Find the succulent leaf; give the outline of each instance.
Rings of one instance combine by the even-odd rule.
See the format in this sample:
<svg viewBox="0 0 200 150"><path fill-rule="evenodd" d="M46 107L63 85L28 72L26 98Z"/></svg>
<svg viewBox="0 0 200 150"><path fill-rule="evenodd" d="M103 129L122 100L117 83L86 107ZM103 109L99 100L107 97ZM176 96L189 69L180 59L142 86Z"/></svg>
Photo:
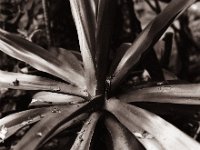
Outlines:
<svg viewBox="0 0 200 150"><path fill-rule="evenodd" d="M88 118L88 114L82 114L72 119L59 127L50 135L44 140L46 141L42 141L44 142L39 145L44 145L49 140L53 137L55 136L66 129L72 126L82 122Z"/></svg>
<svg viewBox="0 0 200 150"><path fill-rule="evenodd" d="M124 94L119 95L119 99L123 101L124 102L130 103L131 102L147 102L166 103L174 104L193 105L200 105L200 99L199 101L200 93L200 88L199 84L172 84L170 85L160 85L152 87L148 87L135 90L130 90L130 89L123 93Z"/></svg>
<svg viewBox="0 0 200 150"><path fill-rule="evenodd" d="M94 3L91 1L74 0L70 0L71 8L74 19L76 26L78 34L80 47L81 52L83 60L83 63L85 71L85 75L87 84L87 88L90 93L90 95L94 96L95 95L95 91L97 87L96 69L95 64L95 60L94 56L95 56L94 48L95 30L95 16L94 12L95 10Z"/></svg>
<svg viewBox="0 0 200 150"><path fill-rule="evenodd" d="M134 135L119 122L115 119L110 117L107 117L105 120L105 122L106 126L110 133L112 138L113 144L113 146L114 150L121 150L123 149L128 150L144 150L144 148L135 137Z"/></svg>
<svg viewBox="0 0 200 150"><path fill-rule="evenodd" d="M1 119L0 120L0 128L4 127L7 131L7 133L5 135L4 140L5 140L14 134L19 130L24 127L35 123L41 120L45 115L48 111L51 111L47 108L36 108L38 109L33 109L24 111L17 113L12 114Z"/></svg>
<svg viewBox="0 0 200 150"><path fill-rule="evenodd" d="M36 107L39 106L48 106L55 105L70 104L68 105L73 104L71 105L82 103L86 101L86 100L80 97L76 96L69 95L60 93L44 92L39 92L37 93L33 96L32 101L29 106L31 107L32 106Z"/></svg>
<svg viewBox="0 0 200 150"><path fill-rule="evenodd" d="M112 88L115 89L120 82L125 78L127 74L133 66L137 64L143 54L152 46L153 46L174 20L175 19L187 8L193 3L196 1L194 0L173 0L175 1L171 1L165 9L147 26L138 37L134 42L132 45L126 52L120 61L114 72L112 76L113 76L111 81L112 83Z"/></svg>
<svg viewBox="0 0 200 150"><path fill-rule="evenodd" d="M66 93L74 95L79 95L85 97L87 97L87 93L84 90L66 83L64 83L52 80L47 78L34 75L30 75L19 73L14 73L0 70L0 86L6 88L16 89L29 90L37 90L46 91L59 92Z"/></svg>
<svg viewBox="0 0 200 150"><path fill-rule="evenodd" d="M58 126L63 124L69 121L78 115L79 115L80 111L79 114L77 111L87 104L79 104L78 106L76 105L60 106L56 106L52 107L52 111L47 114L42 120L33 126L17 144L14 148L14 150L25 150L29 149L30 150L34 150L40 146L40 144L44 142L48 136L49 135L55 131Z"/></svg>
<svg viewBox="0 0 200 150"><path fill-rule="evenodd" d="M0 120L0 127L3 126L8 127L6 128L22 123L24 121L31 120L29 119L34 118L43 114L46 112L47 112L48 109L44 108L34 108L36 109L32 109L24 111L23 111L9 115L1 119Z"/></svg>
<svg viewBox="0 0 200 150"><path fill-rule="evenodd" d="M144 131L142 135L146 135L143 137L146 138L150 136L151 138L155 138L161 144L164 149L169 150L173 149L176 150L181 150L179 149L185 150L189 150L200 149L200 144L192 139L192 138L188 136L178 129L158 116L145 110L135 106L118 101L120 100L115 99L111 99L106 102L106 104L105 108L112 113L113 113L118 120L131 131L135 129L135 127L140 128Z"/></svg>
<svg viewBox="0 0 200 150"><path fill-rule="evenodd" d="M90 115L90 116L85 122L80 132L79 132L75 141L71 148L71 150L89 150L91 141L94 131L95 128L100 116L101 116L101 114L97 112L95 112Z"/></svg>
<svg viewBox="0 0 200 150"><path fill-rule="evenodd" d="M84 87L85 83L84 77L79 72L78 73L74 67L73 69L69 62L70 60L61 61L59 60L53 55L46 50L37 45L22 38L14 34L9 33L1 29L0 32L0 50L9 55L15 58L25 62L29 64L35 68L41 71L46 72L53 75L58 77L68 82L76 85L82 87ZM64 53L66 54L70 54L70 56L64 56L68 58L73 54L69 52Z"/></svg>

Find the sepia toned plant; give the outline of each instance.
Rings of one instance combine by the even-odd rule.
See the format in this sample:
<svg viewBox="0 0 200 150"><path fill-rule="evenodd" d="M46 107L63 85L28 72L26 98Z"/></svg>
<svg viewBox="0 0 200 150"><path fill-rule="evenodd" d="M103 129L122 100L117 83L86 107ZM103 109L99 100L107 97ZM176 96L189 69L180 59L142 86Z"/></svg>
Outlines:
<svg viewBox="0 0 200 150"><path fill-rule="evenodd" d="M107 145L102 149L127 150L132 149L141 150L145 149L150 150L196 150L200 149L199 143L166 121L156 114L135 105L137 103L152 103L152 105L158 103L184 105L200 105L200 91L199 84L166 84L168 85L157 84L138 86L127 89L120 90L120 88L133 66L137 64L145 52L156 43L172 22L187 8L196 0L174 0L148 25L131 45L123 44L120 48L124 52L118 52L110 65L109 56L112 31L117 2L116 0L70 0L71 8L77 30L79 40L81 55L58 47L56 54L46 50L16 35L0 30L0 50L11 56L27 63L36 69L56 77L55 79L33 75L0 71L0 86L4 88L41 91L34 95L31 104L33 108L20 112L12 114L0 119L0 137L1 143L28 125L29 129L21 139L11 148L15 150L34 150L40 148L53 137L77 124L83 124L76 137L70 146L63 149L82 150L97 149L98 142L100 142L100 137L95 137L96 127L102 132L107 131Z"/></svg>

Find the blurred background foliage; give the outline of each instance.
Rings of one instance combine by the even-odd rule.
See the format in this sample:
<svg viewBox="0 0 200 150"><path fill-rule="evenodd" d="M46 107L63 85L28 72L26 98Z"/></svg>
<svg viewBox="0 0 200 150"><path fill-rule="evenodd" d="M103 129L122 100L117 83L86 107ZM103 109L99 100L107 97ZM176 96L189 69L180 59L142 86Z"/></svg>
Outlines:
<svg viewBox="0 0 200 150"><path fill-rule="evenodd" d="M147 55L142 60L138 66L128 78L127 83L123 86L130 86L153 80L154 81L161 81L166 77L174 75L173 79L177 78L186 82L200 82L200 8L200 2L196 2L177 20L176 20ZM8 31L19 35L49 50L54 51L54 47L61 47L67 49L79 51L79 47L77 35L74 23L72 18L69 1L65 0L0 0L0 27ZM110 49L115 49L125 42L133 42L134 40L141 31L156 15L160 13L170 0L118 0L118 12L115 24L115 31L113 35L113 42ZM12 112L22 110L26 108L31 99L32 91L27 92L16 90L0 89L0 116L3 116ZM35 74L40 74L39 72L26 64L12 58L1 52L0 53L0 69L10 71ZM187 129L189 134L198 134L195 131L199 130L199 124L188 122L180 127ZM115 56L114 50L110 55L111 59ZM178 124L182 124L179 120Z"/></svg>

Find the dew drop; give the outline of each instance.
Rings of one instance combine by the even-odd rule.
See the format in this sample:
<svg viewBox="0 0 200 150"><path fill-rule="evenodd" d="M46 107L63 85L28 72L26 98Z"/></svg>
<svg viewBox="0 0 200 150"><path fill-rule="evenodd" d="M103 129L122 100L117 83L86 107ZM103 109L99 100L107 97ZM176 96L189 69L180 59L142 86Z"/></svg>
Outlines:
<svg viewBox="0 0 200 150"><path fill-rule="evenodd" d="M42 132L38 132L37 135L37 136L42 137Z"/></svg>
<svg viewBox="0 0 200 150"><path fill-rule="evenodd" d="M44 118L46 116L42 114L41 113L40 118Z"/></svg>
<svg viewBox="0 0 200 150"><path fill-rule="evenodd" d="M135 132L134 135L139 138L144 139L144 138L149 139L153 138L153 136L147 132L145 131L143 132Z"/></svg>
<svg viewBox="0 0 200 150"><path fill-rule="evenodd" d="M32 119L28 119L30 120L24 121L21 123L23 127L24 126L31 124L33 121Z"/></svg>
<svg viewBox="0 0 200 150"><path fill-rule="evenodd" d="M61 110L59 108L55 107L53 107L51 111L53 113L61 113Z"/></svg>
<svg viewBox="0 0 200 150"><path fill-rule="evenodd" d="M142 138L142 134L138 132L135 132L134 135L139 138Z"/></svg>
<svg viewBox="0 0 200 150"><path fill-rule="evenodd" d="M87 125L91 124L90 123L90 120L86 122Z"/></svg>
<svg viewBox="0 0 200 150"><path fill-rule="evenodd" d="M61 90L60 87L56 87L51 90L55 91L60 91Z"/></svg>
<svg viewBox="0 0 200 150"><path fill-rule="evenodd" d="M39 101L40 100L34 99L32 99L31 103L34 103Z"/></svg>
<svg viewBox="0 0 200 150"><path fill-rule="evenodd" d="M163 82L158 82L155 84L159 85L163 85L165 83Z"/></svg>
<svg viewBox="0 0 200 150"><path fill-rule="evenodd" d="M143 137L147 139L149 139L153 138L153 136L147 132L143 132Z"/></svg>
<svg viewBox="0 0 200 150"><path fill-rule="evenodd" d="M82 132L81 135L79 137L80 142L83 142Z"/></svg>

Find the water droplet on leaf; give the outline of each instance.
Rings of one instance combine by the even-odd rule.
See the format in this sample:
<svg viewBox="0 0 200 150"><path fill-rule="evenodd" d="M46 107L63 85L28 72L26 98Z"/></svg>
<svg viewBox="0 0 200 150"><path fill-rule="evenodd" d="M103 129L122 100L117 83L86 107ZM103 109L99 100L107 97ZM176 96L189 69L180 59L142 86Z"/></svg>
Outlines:
<svg viewBox="0 0 200 150"><path fill-rule="evenodd" d="M24 121L21 123L24 127L25 126L30 124L34 121L31 119L30 120Z"/></svg>
<svg viewBox="0 0 200 150"><path fill-rule="evenodd" d="M61 90L60 87L56 87L51 90L55 91L60 91Z"/></svg>
<svg viewBox="0 0 200 150"><path fill-rule="evenodd" d="M37 136L42 137L42 132L38 132L37 135Z"/></svg>
<svg viewBox="0 0 200 150"><path fill-rule="evenodd" d="M153 136L147 132L145 131L143 132L135 132L134 135L139 138L144 139L144 138L149 139L153 138Z"/></svg>
<svg viewBox="0 0 200 150"><path fill-rule="evenodd" d="M41 116L40 114L40 118L44 118L46 116L42 114Z"/></svg>
<svg viewBox="0 0 200 150"><path fill-rule="evenodd" d="M59 108L55 107L53 107L51 111L53 113L61 113L61 110Z"/></svg>
<svg viewBox="0 0 200 150"><path fill-rule="evenodd" d="M165 83L163 82L157 82L157 85L163 85Z"/></svg>

